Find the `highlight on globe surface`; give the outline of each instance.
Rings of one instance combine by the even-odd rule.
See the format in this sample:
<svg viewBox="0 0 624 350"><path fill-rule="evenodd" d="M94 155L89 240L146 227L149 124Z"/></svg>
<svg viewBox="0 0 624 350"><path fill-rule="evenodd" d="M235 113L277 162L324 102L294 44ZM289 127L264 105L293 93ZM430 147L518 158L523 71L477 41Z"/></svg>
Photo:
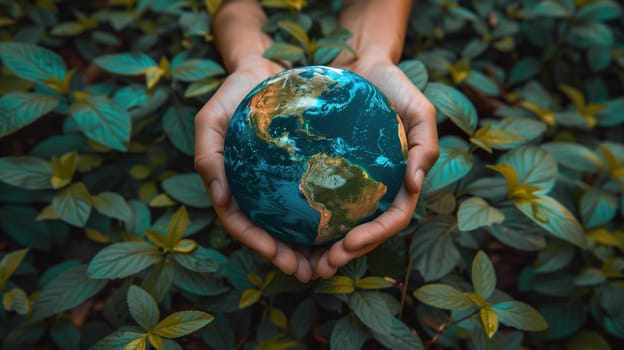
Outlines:
<svg viewBox="0 0 624 350"><path fill-rule="evenodd" d="M356 225L372 220L388 208L400 189L405 172L407 151L405 132L400 117L380 90L364 78L350 71L322 66L306 66L286 70L268 78L255 87L242 101L233 115L225 138L224 159L227 179L233 195L238 204L254 223L282 241L299 245L325 245L340 239Z"/></svg>

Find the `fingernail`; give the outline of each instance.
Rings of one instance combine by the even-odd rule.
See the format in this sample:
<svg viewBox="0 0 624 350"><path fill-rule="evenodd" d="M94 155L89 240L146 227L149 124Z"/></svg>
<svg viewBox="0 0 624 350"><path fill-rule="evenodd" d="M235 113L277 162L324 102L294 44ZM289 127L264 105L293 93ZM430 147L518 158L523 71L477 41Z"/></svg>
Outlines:
<svg viewBox="0 0 624 350"><path fill-rule="evenodd" d="M210 190L212 198L214 202L214 204L217 204L221 203L221 198L223 193L223 189L219 181L218 180L214 180L210 182Z"/></svg>

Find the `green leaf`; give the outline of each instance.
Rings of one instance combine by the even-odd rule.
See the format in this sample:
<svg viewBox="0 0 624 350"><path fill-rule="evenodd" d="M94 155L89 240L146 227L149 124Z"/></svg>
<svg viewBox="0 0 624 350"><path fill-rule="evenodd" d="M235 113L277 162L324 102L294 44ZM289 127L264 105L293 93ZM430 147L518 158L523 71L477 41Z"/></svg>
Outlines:
<svg viewBox="0 0 624 350"><path fill-rule="evenodd" d="M564 167L583 172L599 172L603 167L602 161L596 153L585 146L578 143L568 142L549 142L541 145L541 147L548 151L557 162Z"/></svg>
<svg viewBox="0 0 624 350"><path fill-rule="evenodd" d="M293 331L293 336L297 339L301 339L305 337L310 331L314 323L317 314L317 310L315 302L311 298L307 298L300 302L293 311L290 317L289 322L289 328Z"/></svg>
<svg viewBox="0 0 624 350"><path fill-rule="evenodd" d="M74 324L70 319L62 318L57 318L52 324L49 331L50 336L56 345L58 345L62 350L78 349L80 344L81 336L80 330Z"/></svg>
<svg viewBox="0 0 624 350"><path fill-rule="evenodd" d="M534 271L538 273L548 273L557 271L569 265L575 256L576 250L574 246L565 241L554 239L550 239L545 248L540 250L534 263Z"/></svg>
<svg viewBox="0 0 624 350"><path fill-rule="evenodd" d="M367 328L356 318L349 314L345 316L335 323L330 336L330 349L358 350L361 349L364 344L371 336Z"/></svg>
<svg viewBox="0 0 624 350"><path fill-rule="evenodd" d="M89 139L108 147L121 151L127 150L132 127L130 117L124 108L116 101L103 96L94 95L89 97L84 101L76 102L71 105L71 116Z"/></svg>
<svg viewBox="0 0 624 350"><path fill-rule="evenodd" d="M505 218L503 213L496 208L491 206L483 199L479 197L471 197L461 202L457 214L458 222L458 226L461 231L470 231L483 226L488 226L494 224L501 224Z"/></svg>
<svg viewBox="0 0 624 350"><path fill-rule="evenodd" d="M468 98L456 89L444 84L435 82L431 82L426 85L424 92L425 95L441 114L448 116L462 131L471 136L477 127L478 115L475 108Z"/></svg>
<svg viewBox="0 0 624 350"><path fill-rule="evenodd" d="M493 305L492 308L498 317L501 323L525 331L542 331L548 328L548 324L540 314L532 307L527 304L517 301L508 301Z"/></svg>
<svg viewBox="0 0 624 350"><path fill-rule="evenodd" d="M132 347L128 348L126 347L130 344L134 344L141 341L141 340L145 341L147 334L145 333L132 330L119 330L103 338L90 348L90 350L106 350L117 349L132 350L137 349L136 345Z"/></svg>
<svg viewBox="0 0 624 350"><path fill-rule="evenodd" d="M120 194L112 192L103 192L91 197L93 205L98 212L106 216L124 221L130 219L132 215L132 210L124 198Z"/></svg>
<svg viewBox="0 0 624 350"><path fill-rule="evenodd" d="M574 280L574 284L578 286L593 286L598 285L606 281L607 278L601 269L590 267L592 268L587 268L583 270L578 274Z"/></svg>
<svg viewBox="0 0 624 350"><path fill-rule="evenodd" d="M162 119L162 125L163 129L168 136L172 144L180 151L187 155L193 155L194 151L195 136L194 133L194 118L196 113L195 109L187 105L171 105L165 112Z"/></svg>
<svg viewBox="0 0 624 350"><path fill-rule="evenodd" d="M491 296L495 289L496 285L496 274L492 263L486 254L480 250L473 259L471 271L472 284L476 293L486 300Z"/></svg>
<svg viewBox="0 0 624 350"><path fill-rule="evenodd" d="M60 157L53 157L50 162L50 166L52 169L52 173L51 182L54 189L58 189L66 186L71 183L77 167L78 161L78 154L75 152L71 152L64 154Z"/></svg>
<svg viewBox="0 0 624 350"><path fill-rule="evenodd" d="M566 41L575 47L588 49L593 48L604 48L613 46L614 42L614 38L613 33L608 25L603 23L591 21L576 21L567 33Z"/></svg>
<svg viewBox="0 0 624 350"><path fill-rule="evenodd" d="M437 160L426 176L423 186L423 191L426 193L430 193L442 188L461 179L472 169L473 163L473 154L453 147L441 147L439 156Z"/></svg>
<svg viewBox="0 0 624 350"><path fill-rule="evenodd" d="M404 73L408 78L418 89L422 90L426 85L429 79L427 70L425 65L421 61L414 59L409 60L405 60L399 63L398 66Z"/></svg>
<svg viewBox="0 0 624 350"><path fill-rule="evenodd" d="M22 262L29 250L29 248L25 248L23 249L17 250L6 254L0 261L0 290L4 289L6 283L16 270Z"/></svg>
<svg viewBox="0 0 624 350"><path fill-rule="evenodd" d="M215 61L207 59L189 59L177 65L173 68L171 73L174 79L183 81L192 82L201 80L223 74L225 73L224 69Z"/></svg>
<svg viewBox="0 0 624 350"><path fill-rule="evenodd" d="M0 181L4 182L11 185L29 190L46 189L52 188L51 180L52 170L48 162L36 157L28 156L20 156L16 157L8 157L0 158Z"/></svg>
<svg viewBox="0 0 624 350"><path fill-rule="evenodd" d="M416 298L423 303L440 309L449 310L463 310L474 307L474 303L470 298L460 291L450 286L443 284L428 284L417 289L413 293Z"/></svg>
<svg viewBox="0 0 624 350"><path fill-rule="evenodd" d="M28 315L31 311L31 303L27 295L23 289L19 288L13 288L4 292L2 298L2 303L5 311L14 311L20 315Z"/></svg>
<svg viewBox="0 0 624 350"><path fill-rule="evenodd" d="M202 339L207 346L215 350L222 350L235 349L236 337L234 330L227 318L223 317L217 317L214 319L216 320L201 330Z"/></svg>
<svg viewBox="0 0 624 350"><path fill-rule="evenodd" d="M565 1L557 0L545 0L540 2L535 6L531 8L530 13L534 15L540 16L555 17L567 17L571 15L574 10L574 5L570 6Z"/></svg>
<svg viewBox="0 0 624 350"><path fill-rule="evenodd" d="M174 266L166 260L165 260L150 267L141 284L141 288L150 294L157 303L161 302L170 290L174 280L174 275L176 272Z"/></svg>
<svg viewBox="0 0 624 350"><path fill-rule="evenodd" d="M5 67L18 77L28 80L45 81L56 79L59 81L63 81L67 72L65 64L62 58L57 54L47 49L31 44L15 42L6 42L0 44L0 57Z"/></svg>
<svg viewBox="0 0 624 350"><path fill-rule="evenodd" d="M392 287L392 283L382 277L376 276L369 276L364 278L355 280L355 288L360 289L379 289Z"/></svg>
<svg viewBox="0 0 624 350"><path fill-rule="evenodd" d="M410 244L410 254L413 258L413 268L418 271L426 281L430 281L438 279L449 273L461 260L460 252L454 242L452 235L457 229L457 225L455 219L449 216L438 215L418 226L413 235L413 238Z"/></svg>
<svg viewBox="0 0 624 350"><path fill-rule="evenodd" d="M354 281L350 278L345 276L339 275L335 275L327 279L323 280L319 283L315 289L316 294L317 293L342 294L349 294L354 292Z"/></svg>
<svg viewBox="0 0 624 350"><path fill-rule="evenodd" d="M227 257L217 250L198 246L190 253L176 253L172 254L175 261L185 268L192 271L199 272L216 272L222 268L228 261Z"/></svg>
<svg viewBox="0 0 624 350"><path fill-rule="evenodd" d="M0 97L0 115L3 117L0 120L0 137L10 134L31 123L53 110L59 103L59 99L55 96L28 92L14 91Z"/></svg>
<svg viewBox="0 0 624 350"><path fill-rule="evenodd" d="M482 325L488 337L491 339L498 329L499 323L498 317L496 313L492 308L488 306L489 307L482 307L480 310L480 317Z"/></svg>
<svg viewBox="0 0 624 350"><path fill-rule="evenodd" d="M391 323L391 330L389 334L381 333L375 329L371 329L374 336L378 341L388 349L397 350L424 350L425 348L416 334L405 324L400 320L392 316Z"/></svg>
<svg viewBox="0 0 624 350"><path fill-rule="evenodd" d="M300 25L295 22L290 21L286 20L282 20L277 23L278 27L286 32L294 38L304 47L308 47L310 40L306 32Z"/></svg>
<svg viewBox="0 0 624 350"><path fill-rule="evenodd" d="M599 0L587 4L583 6L577 11L576 16L584 20L601 22L608 21L614 19L620 18L622 14L622 10L621 5L613 1L609 0Z"/></svg>
<svg viewBox="0 0 624 350"><path fill-rule="evenodd" d="M198 208L207 208L212 206L212 204L209 196L199 174L195 173L186 173L172 176L163 181L162 184L164 191L170 196L183 204Z"/></svg>
<svg viewBox="0 0 624 350"><path fill-rule="evenodd" d="M81 24L77 22L65 22L61 23L52 28L51 34L57 36L76 36L84 32L85 28Z"/></svg>
<svg viewBox="0 0 624 350"><path fill-rule="evenodd" d="M156 334L166 338L175 338L185 336L198 330L213 321L214 317L208 313L200 311L181 311L170 315L161 321L154 327L153 332Z"/></svg>
<svg viewBox="0 0 624 350"><path fill-rule="evenodd" d="M392 330L392 316L389 311L386 303L380 292L372 291L357 291L349 295L349 305L360 321L368 327L382 334L390 334Z"/></svg>
<svg viewBox="0 0 624 350"><path fill-rule="evenodd" d="M615 195L606 191L597 188L589 187L582 194L579 205L581 218L585 228L593 228L608 224L615 217L618 206L618 200Z"/></svg>
<svg viewBox="0 0 624 350"><path fill-rule="evenodd" d="M54 210L59 216L64 221L75 226L84 227L90 215L92 207L91 197L86 186L80 182L79 183L75 183L61 190L54 195L51 205Z"/></svg>
<svg viewBox="0 0 624 350"><path fill-rule="evenodd" d="M284 60L294 62L298 62L304 60L305 56L305 52L303 48L290 44L279 42L275 42L263 53L263 57L270 59L277 60Z"/></svg>
<svg viewBox="0 0 624 350"><path fill-rule="evenodd" d="M73 308L81 304L104 288L108 282L104 281L90 279L87 275L87 266L83 265L77 265L66 270L57 276L45 286L37 296L32 307L33 312L29 320L34 322L51 316Z"/></svg>
<svg viewBox="0 0 624 350"><path fill-rule="evenodd" d="M184 235L184 233L188 226L190 221L189 217L188 212L185 206L180 206L178 210L174 214L169 221L167 229L169 245L173 247Z"/></svg>
<svg viewBox="0 0 624 350"><path fill-rule="evenodd" d="M239 307L240 309L245 308L254 304L259 301L262 295L262 291L254 288L249 288L244 290L241 296L239 303Z"/></svg>
<svg viewBox="0 0 624 350"><path fill-rule="evenodd" d="M578 332L568 339L566 342L565 350L613 350L609 343L599 332L592 330L583 329Z"/></svg>
<svg viewBox="0 0 624 350"><path fill-rule="evenodd" d="M587 248L587 241L583 229L573 214L565 207L554 199L546 196L539 196L530 200L518 200L514 201L515 206L528 217L540 226L555 236L572 243L581 248Z"/></svg>
<svg viewBox="0 0 624 350"><path fill-rule="evenodd" d="M127 302L130 314L137 324L146 330L151 331L156 325L160 319L160 314L158 306L150 294L138 286L132 285L128 288L127 297Z"/></svg>
<svg viewBox="0 0 624 350"><path fill-rule="evenodd" d="M113 73L123 75L135 75L144 74L148 68L159 66L151 57L143 53L119 53L121 54L116 54L101 56L92 61L102 68Z"/></svg>
<svg viewBox="0 0 624 350"><path fill-rule="evenodd" d="M512 68L509 74L508 80L508 84L515 84L526 81L530 79L536 75L541 69L541 64L539 60L532 56L525 56L518 60Z"/></svg>
<svg viewBox="0 0 624 350"><path fill-rule="evenodd" d="M474 70L470 70L468 75L464 82L466 84L488 95L495 96L499 95L499 87L488 77L482 73L478 71Z"/></svg>
<svg viewBox="0 0 624 350"><path fill-rule="evenodd" d="M140 242L118 242L110 245L104 248L94 256L89 265L88 271L90 278L99 279L105 279L124 278L139 272L154 264L160 262L162 258L160 250L148 243Z"/></svg>
<svg viewBox="0 0 624 350"><path fill-rule="evenodd" d="M539 194L547 194L554 186L558 173L558 169L557 164L551 155L540 147L534 146L524 146L506 153L499 158L498 164L507 164L514 168L518 176L518 181L522 184L526 184L539 187L534 193Z"/></svg>

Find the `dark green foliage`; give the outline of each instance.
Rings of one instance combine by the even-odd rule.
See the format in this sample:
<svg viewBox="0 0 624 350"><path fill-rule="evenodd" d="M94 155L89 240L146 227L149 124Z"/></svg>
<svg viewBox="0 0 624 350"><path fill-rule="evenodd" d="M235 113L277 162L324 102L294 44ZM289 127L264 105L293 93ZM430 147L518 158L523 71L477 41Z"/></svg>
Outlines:
<svg viewBox="0 0 624 350"><path fill-rule="evenodd" d="M426 177L418 207L408 228L364 257L351 262L330 279L304 284L275 270L271 264L230 238L216 218L208 194L193 167L194 116L227 76L213 41L211 26L219 1L157 0L101 1L0 0L0 329L1 349L128 349L237 348L281 349L300 348L361 349L620 349L624 340L624 192L624 13L621 1L607 0L415 0L399 67L436 107L441 156ZM276 40L263 56L296 64L327 64L341 52L358 57L345 40L352 34L339 26L338 15L343 1L262 0L270 18L263 29Z"/></svg>

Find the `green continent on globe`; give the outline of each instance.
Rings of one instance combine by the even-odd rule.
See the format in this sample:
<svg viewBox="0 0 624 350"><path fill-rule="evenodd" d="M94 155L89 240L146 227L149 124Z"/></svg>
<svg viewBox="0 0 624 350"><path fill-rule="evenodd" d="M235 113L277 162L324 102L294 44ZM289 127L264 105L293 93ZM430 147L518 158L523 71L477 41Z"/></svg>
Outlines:
<svg viewBox="0 0 624 350"><path fill-rule="evenodd" d="M387 191L387 187L382 183L370 179L365 171L359 167L352 165L342 157L330 157L325 154L315 154L309 159L307 169L301 180L300 188L311 207L320 212L320 219L315 242L323 242L335 239L358 224L359 220L374 213L378 206L380 200Z"/></svg>
<svg viewBox="0 0 624 350"><path fill-rule="evenodd" d="M285 70L266 79L248 93L233 114L225 137L224 162L226 176L232 195L243 212L257 225L281 241L301 245L322 245L337 241L355 226L374 219L390 207L401 187L405 173L407 150L405 132L400 117L383 94L371 83L359 75L342 69L320 66L309 66Z"/></svg>

